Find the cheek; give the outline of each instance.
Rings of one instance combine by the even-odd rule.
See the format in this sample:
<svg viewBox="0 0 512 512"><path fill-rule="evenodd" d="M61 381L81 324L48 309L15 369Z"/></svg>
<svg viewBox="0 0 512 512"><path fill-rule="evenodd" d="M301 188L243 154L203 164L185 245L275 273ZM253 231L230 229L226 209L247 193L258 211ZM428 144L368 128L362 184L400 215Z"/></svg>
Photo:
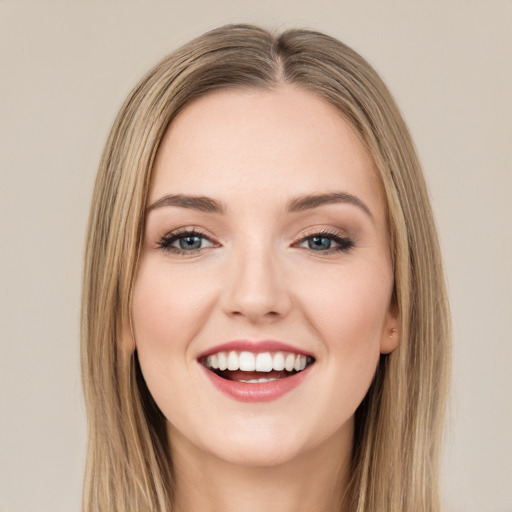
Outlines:
<svg viewBox="0 0 512 512"><path fill-rule="evenodd" d="M147 255L141 262L134 289L132 307L132 315L137 353L143 376L153 398L167 417L183 404L173 399L180 393L172 392L180 382L189 382L190 366L196 361L189 357L189 345L201 327L207 306L210 302L205 291L212 288L193 280L186 272L172 271L164 262ZM194 406L194 398L200 394L191 392L186 404Z"/></svg>
<svg viewBox="0 0 512 512"><path fill-rule="evenodd" d="M320 338L326 353L324 358L326 375L337 384L333 389L329 399L339 404L352 404L347 410L355 410L364 396L373 378L380 356L381 338L386 335L386 329L392 286L391 272L369 272L362 268L353 271L330 276L317 282L311 293L304 295L304 310L313 329Z"/></svg>
<svg viewBox="0 0 512 512"><path fill-rule="evenodd" d="M200 290L190 284L178 273L170 274L165 265L146 256L141 262L134 289L132 308L132 316L135 335L135 343L143 375L150 390L155 399L160 395L166 395L165 389L169 387L170 376L176 376L185 371L187 347L196 327L199 323L197 318L199 310L197 305L201 298Z"/></svg>
<svg viewBox="0 0 512 512"><path fill-rule="evenodd" d="M309 320L329 339L328 346L330 350L335 350L343 345L376 344L377 348L389 313L389 306L392 288L392 279L389 272L372 272L364 268L358 268L324 274L326 275L320 279L316 278L315 283L305 283L308 293L302 293L305 313L309 315Z"/></svg>
<svg viewBox="0 0 512 512"><path fill-rule="evenodd" d="M141 263L134 290L132 313L136 336L136 342L139 349L147 345L153 345L153 349L168 353L179 348L181 352L201 324L200 320L205 313L211 292L210 283L190 278L187 272L171 272L165 263L154 262L149 257Z"/></svg>

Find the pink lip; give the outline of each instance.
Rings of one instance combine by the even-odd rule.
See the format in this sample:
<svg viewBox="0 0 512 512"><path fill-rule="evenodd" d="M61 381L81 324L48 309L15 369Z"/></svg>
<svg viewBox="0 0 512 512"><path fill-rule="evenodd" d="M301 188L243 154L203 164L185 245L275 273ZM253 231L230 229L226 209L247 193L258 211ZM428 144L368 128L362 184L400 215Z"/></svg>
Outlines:
<svg viewBox="0 0 512 512"><path fill-rule="evenodd" d="M280 397L299 386L310 372L311 366L298 373L280 380L263 383L245 383L227 380L219 376L201 364L199 364L215 387L222 392L230 397L242 402L263 402L275 400Z"/></svg>
<svg viewBox="0 0 512 512"><path fill-rule="evenodd" d="M219 352L240 351L246 351L255 353L262 352L288 352L313 357L313 354L288 344L273 340L262 340L258 341L240 340L234 340L211 348L200 354L198 358L198 362L207 376L216 388L225 394L241 402L262 402L275 400L285 394L297 387L307 376L311 367L307 367L305 370L288 377L264 383L244 383L225 379L208 369L202 364L202 360L208 356Z"/></svg>
<svg viewBox="0 0 512 512"><path fill-rule="evenodd" d="M226 352L231 351L246 351L255 353L262 352L278 352L276 351L291 352L297 354L309 356L313 357L313 354L288 344L273 340L250 341L248 340L234 340L211 348L200 354L198 360L208 356L222 351Z"/></svg>

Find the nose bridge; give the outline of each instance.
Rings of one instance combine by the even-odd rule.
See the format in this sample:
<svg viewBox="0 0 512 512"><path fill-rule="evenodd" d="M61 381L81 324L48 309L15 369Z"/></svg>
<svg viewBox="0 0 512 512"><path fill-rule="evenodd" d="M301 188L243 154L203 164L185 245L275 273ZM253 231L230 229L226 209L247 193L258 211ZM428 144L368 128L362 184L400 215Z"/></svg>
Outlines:
<svg viewBox="0 0 512 512"><path fill-rule="evenodd" d="M279 317L287 314L291 304L288 287L285 282L283 269L277 250L268 239L262 240L251 236L251 240L234 249L230 263L229 282L226 288L225 306L227 314L247 317L251 321Z"/></svg>

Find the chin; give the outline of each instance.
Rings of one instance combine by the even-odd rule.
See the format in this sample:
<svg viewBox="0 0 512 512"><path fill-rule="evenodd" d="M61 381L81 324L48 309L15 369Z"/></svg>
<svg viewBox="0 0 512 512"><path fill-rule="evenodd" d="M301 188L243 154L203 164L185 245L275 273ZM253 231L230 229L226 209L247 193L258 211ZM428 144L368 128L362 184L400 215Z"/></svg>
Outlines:
<svg viewBox="0 0 512 512"><path fill-rule="evenodd" d="M278 445L277 446L273 443L268 443L262 446L260 443L254 443L250 445L246 443L240 444L232 443L223 450L216 449L214 455L227 463L242 467L253 468L262 467L260 468L280 466L292 461L298 457L302 450L298 447Z"/></svg>
<svg viewBox="0 0 512 512"><path fill-rule="evenodd" d="M282 465L295 459L306 450L311 443L315 444L306 431L296 428L301 424L279 421L275 418L254 417L246 418L231 418L230 423L216 424L215 420L207 423L208 429L185 428L181 425L169 426L168 432L171 444L171 453L173 444L179 445L190 452L199 449L203 456L209 456L226 463L242 467L266 467Z"/></svg>

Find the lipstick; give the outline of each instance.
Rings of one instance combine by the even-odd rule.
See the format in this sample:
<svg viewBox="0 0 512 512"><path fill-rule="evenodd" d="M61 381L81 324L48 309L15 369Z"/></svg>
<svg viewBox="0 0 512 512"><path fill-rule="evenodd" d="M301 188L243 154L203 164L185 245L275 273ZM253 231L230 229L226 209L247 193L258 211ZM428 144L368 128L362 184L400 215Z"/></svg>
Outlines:
<svg viewBox="0 0 512 512"><path fill-rule="evenodd" d="M243 340L236 340L213 347L200 354L198 361L209 380L217 389L234 399L244 402L259 402L275 400L299 386L309 374L315 359L311 352L299 348L292 345L272 340L253 341Z"/></svg>

